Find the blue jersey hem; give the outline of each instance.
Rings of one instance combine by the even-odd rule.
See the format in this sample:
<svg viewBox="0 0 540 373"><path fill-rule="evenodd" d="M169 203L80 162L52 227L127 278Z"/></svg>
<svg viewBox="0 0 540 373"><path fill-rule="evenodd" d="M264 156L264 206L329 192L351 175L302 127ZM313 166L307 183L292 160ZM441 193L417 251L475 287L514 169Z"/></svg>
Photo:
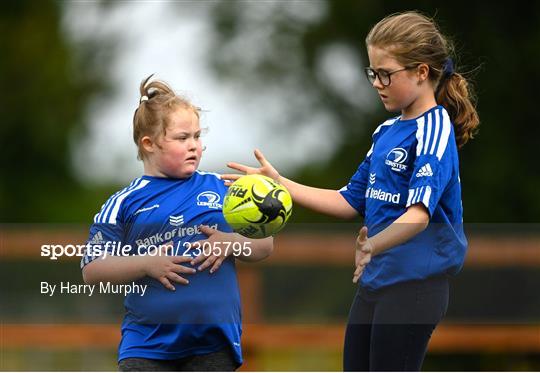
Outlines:
<svg viewBox="0 0 540 373"><path fill-rule="evenodd" d="M207 354L219 351L220 350L229 346L227 343L216 345L203 348L199 347L176 352L149 351L145 349L130 349L130 350L119 354L117 362L127 358L144 358L160 360L172 360L181 359L190 356ZM239 365L243 364L243 360L235 351L230 349L234 356L235 360Z"/></svg>

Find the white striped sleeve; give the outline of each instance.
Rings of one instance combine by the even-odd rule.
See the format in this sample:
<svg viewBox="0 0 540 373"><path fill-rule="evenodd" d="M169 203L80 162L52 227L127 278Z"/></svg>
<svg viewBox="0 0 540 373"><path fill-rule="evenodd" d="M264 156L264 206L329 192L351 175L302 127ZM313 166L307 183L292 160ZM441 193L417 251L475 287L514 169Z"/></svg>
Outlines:
<svg viewBox="0 0 540 373"><path fill-rule="evenodd" d="M105 221L105 217L109 212L112 205L118 196L123 193L135 187L137 183L142 179L138 178L131 182L129 186L119 191L114 194L103 204L99 213L95 215L94 219L94 223L104 223Z"/></svg>
<svg viewBox="0 0 540 373"><path fill-rule="evenodd" d="M146 186L151 181L140 178L137 178L127 187L115 193L103 204L99 213L95 215L93 224L90 228L90 234L86 244L86 251L81 260L80 266L82 268L89 263L103 255L105 251L112 252L114 245L121 243L124 233L124 226L118 218L120 214L122 202L132 193Z"/></svg>
<svg viewBox="0 0 540 373"><path fill-rule="evenodd" d="M422 203L430 211L431 211L430 207L432 188L428 185L424 186L418 187L417 188L409 189L407 202L406 206L407 208L418 203Z"/></svg>
<svg viewBox="0 0 540 373"><path fill-rule="evenodd" d="M434 154L435 149L437 144L438 144L438 140L440 135L440 119L439 110L435 110L437 111L431 113L430 116L433 117L433 120L435 124L433 134L433 139L429 154Z"/></svg>
<svg viewBox="0 0 540 373"><path fill-rule="evenodd" d="M86 265L95 260L101 257L105 254L105 250L111 254L114 250L115 245L120 245L123 238L123 226L117 225L94 223L90 228L89 236L87 240L84 255L81 259L81 264L80 262L81 269Z"/></svg>
<svg viewBox="0 0 540 373"><path fill-rule="evenodd" d="M107 223L112 224L116 224L116 221L119 210L122 203L125 198L131 194L131 193L144 187L149 183L149 180L142 180L141 182L137 184L137 186L130 190L125 192L117 197L114 206L108 219Z"/></svg>
<svg viewBox="0 0 540 373"><path fill-rule="evenodd" d="M86 251L84 256L81 259L80 264L80 268L83 269L86 265L95 260L99 258L99 256L94 256L92 253L92 248L90 248L88 252L88 250Z"/></svg>
<svg viewBox="0 0 540 373"><path fill-rule="evenodd" d="M423 142L424 132L424 117L422 117L417 120L417 129L416 134L417 142L417 146L416 153L418 157L421 153L422 153L424 141Z"/></svg>
<svg viewBox="0 0 540 373"><path fill-rule="evenodd" d="M447 185L450 180L458 162L457 151L453 137L452 124L448 114L443 107L438 106L416 120L416 138L417 142L416 149L416 156L409 183L406 207L421 203L426 207L431 216L437 207Z"/></svg>
<svg viewBox="0 0 540 373"><path fill-rule="evenodd" d="M426 132L426 138L424 144L424 146L420 155L424 154L428 154L429 147L432 140L433 133L432 118L432 113L431 113L427 115L427 122L426 129L425 134Z"/></svg>
<svg viewBox="0 0 540 373"><path fill-rule="evenodd" d="M448 113L444 110L439 108L434 110L426 115L417 120L417 130L416 134L417 140L417 157L425 155L435 155L440 161L447 147L452 125Z"/></svg>
<svg viewBox="0 0 540 373"><path fill-rule="evenodd" d="M442 132L441 137L439 141L436 153L437 157L440 161L447 147L451 131L452 125L450 119L446 110L442 110Z"/></svg>
<svg viewBox="0 0 540 373"><path fill-rule="evenodd" d="M94 218L94 223L101 223L116 224L117 216L121 205L125 198L133 192L142 188L148 184L150 180L145 180L141 178L137 178L127 187L121 190L113 195L109 199L102 207L100 212Z"/></svg>

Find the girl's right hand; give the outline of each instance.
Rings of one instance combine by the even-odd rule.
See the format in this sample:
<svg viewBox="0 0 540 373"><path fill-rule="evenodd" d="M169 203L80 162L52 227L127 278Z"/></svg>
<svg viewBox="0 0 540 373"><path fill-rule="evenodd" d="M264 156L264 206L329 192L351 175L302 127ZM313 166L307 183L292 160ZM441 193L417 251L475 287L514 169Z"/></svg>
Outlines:
<svg viewBox="0 0 540 373"><path fill-rule="evenodd" d="M253 174L258 174L266 176L271 178L277 181L279 181L280 176L278 172L266 159L260 150L256 149L254 152L255 157L259 162L261 166L260 168L250 167L245 165L232 162L228 163L227 166L232 169L234 169L248 175ZM225 180L225 185L230 186L232 182L244 175L237 174L221 174L221 179Z"/></svg>
<svg viewBox="0 0 540 373"><path fill-rule="evenodd" d="M167 251L172 248L172 241L162 245L158 248L159 252L144 256L144 263L143 267L146 275L155 279L162 283L168 290L175 291L172 281L184 285L189 284L189 281L183 277L179 276L179 273L188 274L192 274L196 273L196 269L180 265L180 263L190 262L193 258L190 256L176 256L168 255Z"/></svg>
<svg viewBox="0 0 540 373"><path fill-rule="evenodd" d="M368 235L368 228L364 226L360 229L359 234L356 241L355 260L355 270L353 276L353 283L357 283L363 272L366 266L368 265L372 258L373 246L367 235Z"/></svg>

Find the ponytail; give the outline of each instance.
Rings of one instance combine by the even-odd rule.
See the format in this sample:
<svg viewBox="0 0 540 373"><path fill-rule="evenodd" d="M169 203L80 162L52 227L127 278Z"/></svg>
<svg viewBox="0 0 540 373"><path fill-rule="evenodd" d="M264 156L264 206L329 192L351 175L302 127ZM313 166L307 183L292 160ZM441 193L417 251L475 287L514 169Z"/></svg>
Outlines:
<svg viewBox="0 0 540 373"><path fill-rule="evenodd" d="M479 117L475 108L474 95L472 88L463 75L452 71L447 75L442 77L437 89L436 96L436 101L446 109L450 118L454 124L455 135L458 148L463 147L477 133L479 124Z"/></svg>
<svg viewBox="0 0 540 373"><path fill-rule="evenodd" d="M138 107L135 111L133 118L133 139L138 149L138 160L144 159L145 154L140 142L144 136L149 136L155 138L161 134L165 134L169 119L169 114L178 108L190 110L199 118L200 109L192 104L186 99L176 94L168 84L162 81L156 80L152 81L153 74L142 81L139 87L140 98Z"/></svg>

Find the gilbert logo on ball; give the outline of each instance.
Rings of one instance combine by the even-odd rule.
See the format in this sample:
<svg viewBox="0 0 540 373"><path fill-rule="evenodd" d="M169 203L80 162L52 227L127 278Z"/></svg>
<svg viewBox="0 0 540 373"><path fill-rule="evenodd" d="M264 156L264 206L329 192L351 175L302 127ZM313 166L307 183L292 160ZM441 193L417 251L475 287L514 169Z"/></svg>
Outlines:
<svg viewBox="0 0 540 373"><path fill-rule="evenodd" d="M223 212L225 219L235 232L250 238L262 238L270 236L280 231L285 225L292 213L292 199L286 188L272 179L268 177L260 175L247 175L241 177L230 186L224 199L223 208Z"/></svg>

